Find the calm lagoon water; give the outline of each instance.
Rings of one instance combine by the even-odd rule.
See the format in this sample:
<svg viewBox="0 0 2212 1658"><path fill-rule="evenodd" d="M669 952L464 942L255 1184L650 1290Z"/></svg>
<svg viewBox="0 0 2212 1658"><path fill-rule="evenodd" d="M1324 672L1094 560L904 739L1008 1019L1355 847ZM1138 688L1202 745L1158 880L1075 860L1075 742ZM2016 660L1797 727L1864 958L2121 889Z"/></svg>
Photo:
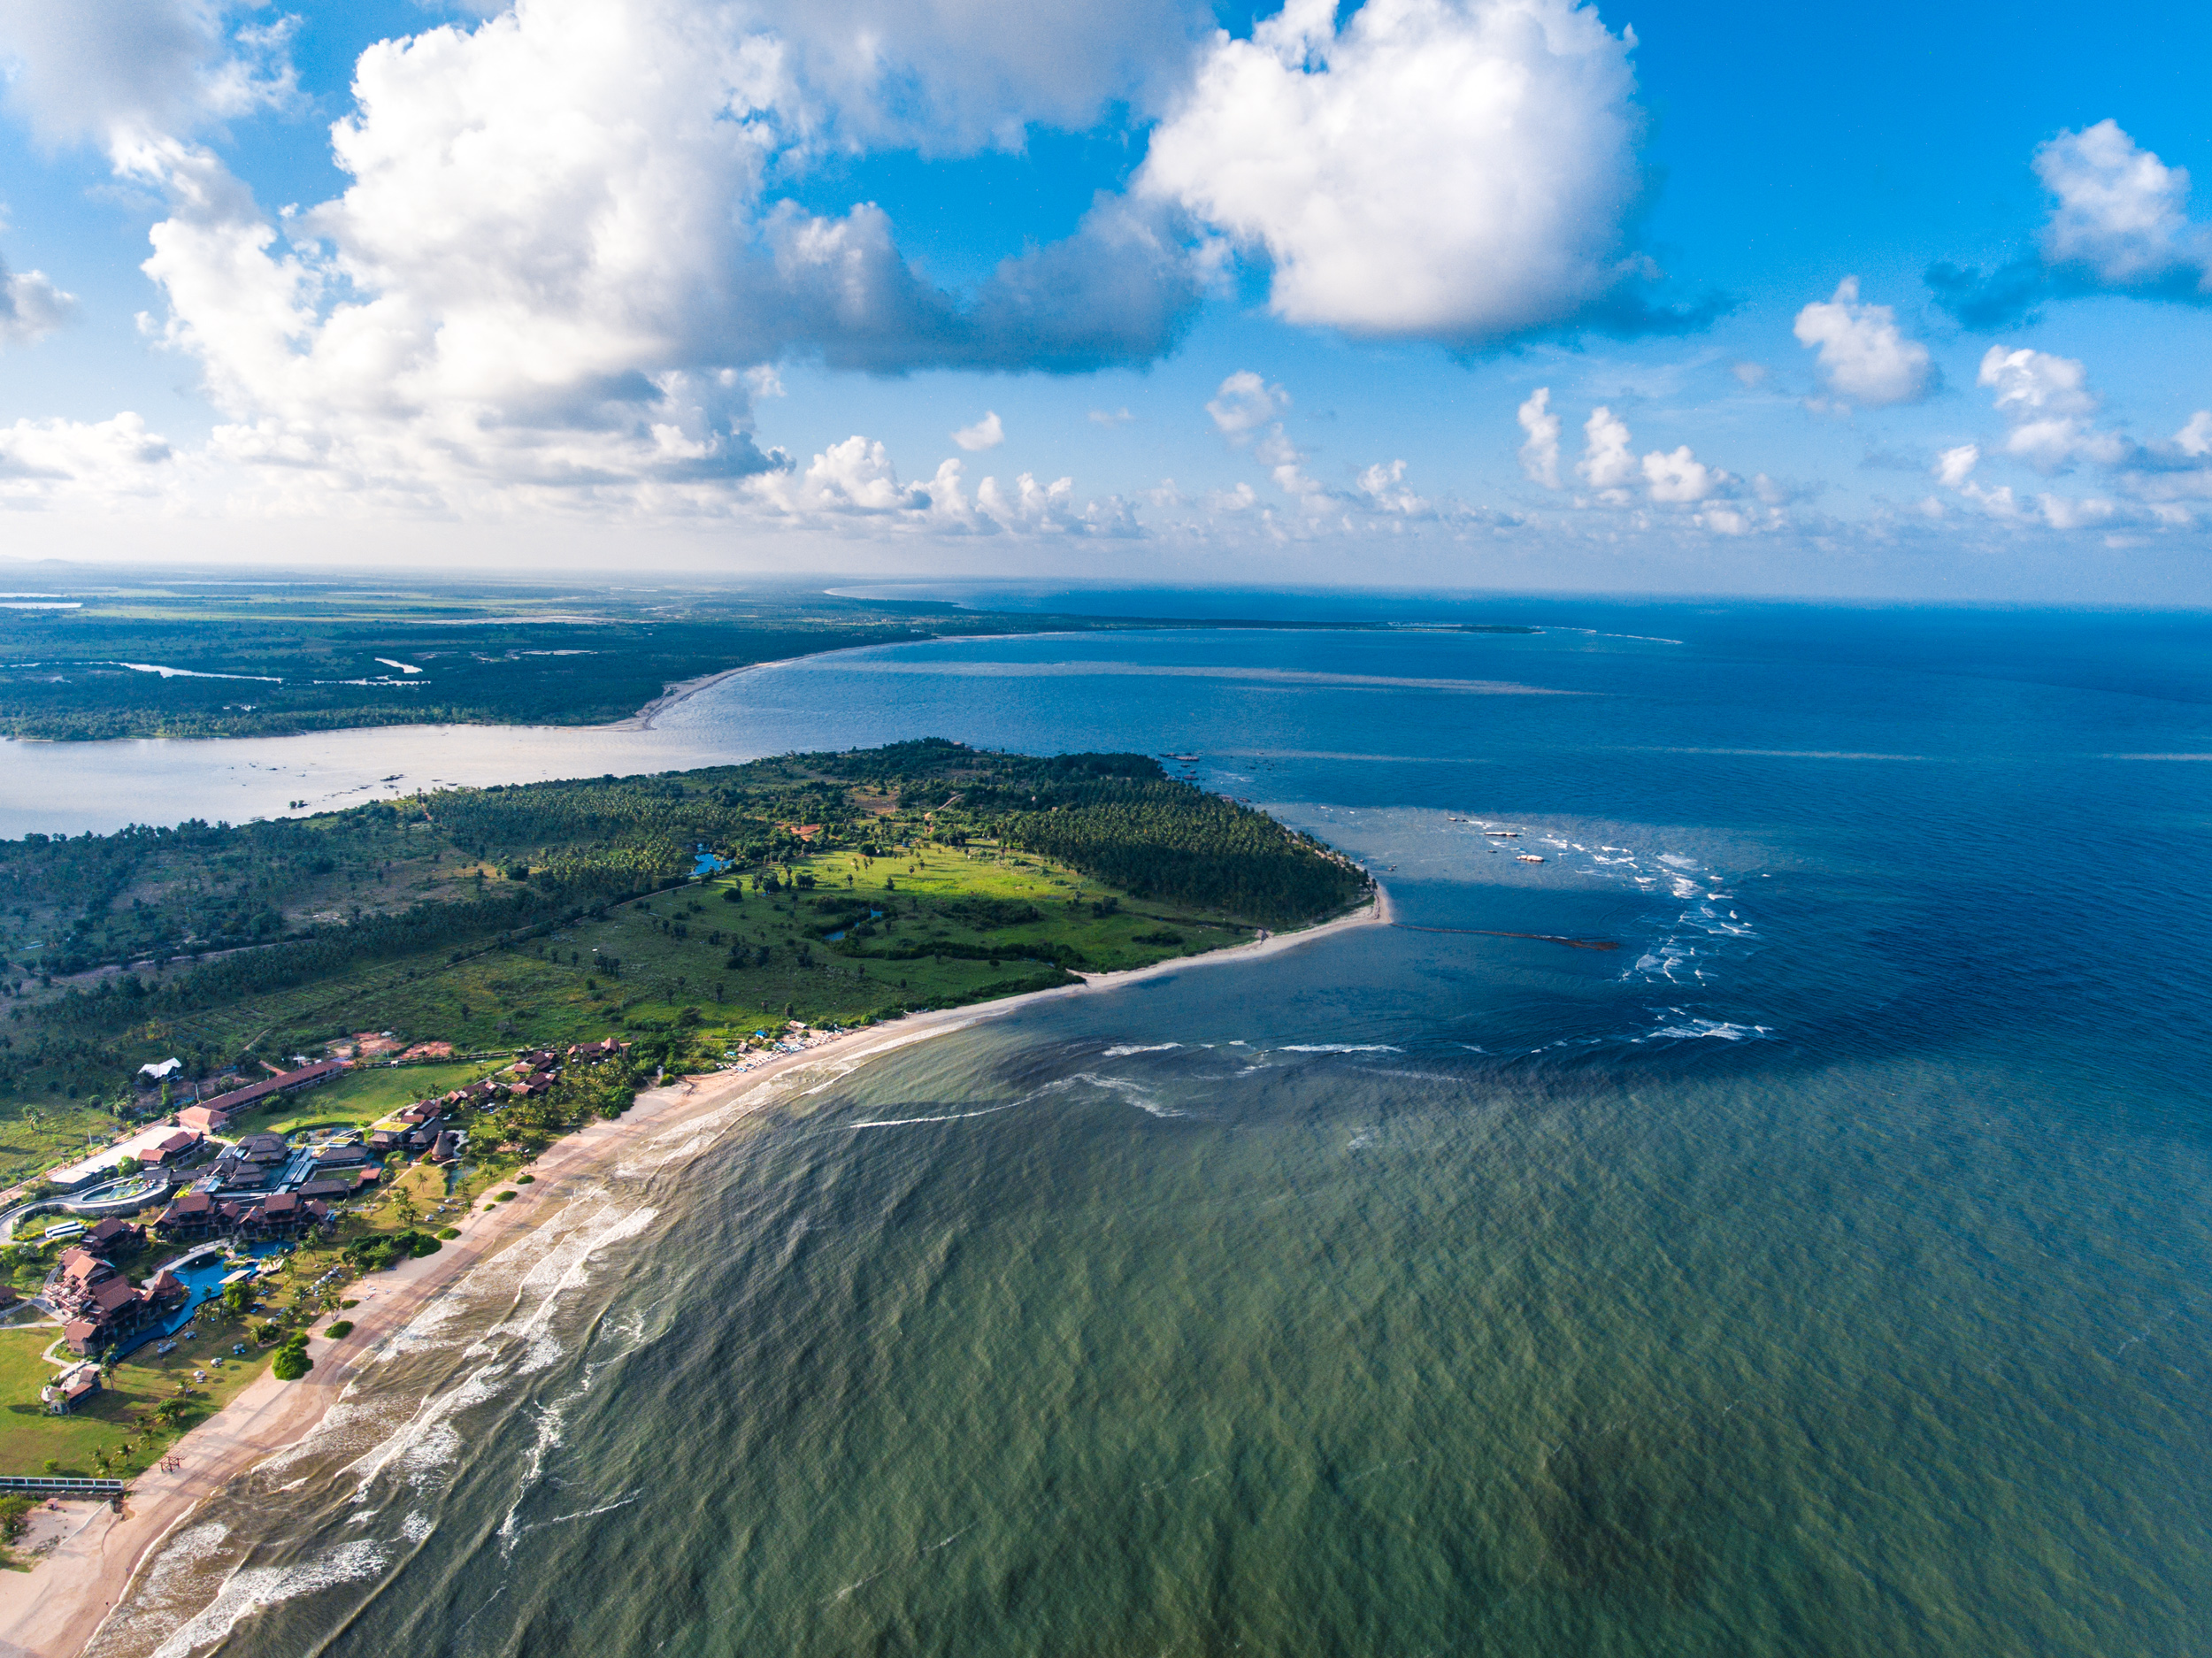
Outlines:
<svg viewBox="0 0 2212 1658"><path fill-rule="evenodd" d="M2212 1033L2212 625L2200 619L1582 609L1604 628L1517 636L1245 632L965 641L858 653L745 675L677 710L656 741L731 756L939 733L983 744L1190 753L1208 785L1263 803L1370 860L1416 926L1614 938L1609 954L1458 931L1363 930L1282 957L1016 1012L850 1070L824 1063L709 1130L680 1133L574 1196L541 1247L480 1271L427 1314L308 1445L194 1517L95 1647L103 1654L1393 1654L2193 1653L2212 1651L2210 1110L2202 1059Z"/></svg>

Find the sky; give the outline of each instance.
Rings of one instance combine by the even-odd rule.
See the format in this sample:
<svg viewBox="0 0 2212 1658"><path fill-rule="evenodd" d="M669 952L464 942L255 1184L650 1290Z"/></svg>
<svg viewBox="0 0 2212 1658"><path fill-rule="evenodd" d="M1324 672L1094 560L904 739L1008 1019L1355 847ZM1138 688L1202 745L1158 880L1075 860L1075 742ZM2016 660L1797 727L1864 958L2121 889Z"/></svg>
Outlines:
<svg viewBox="0 0 2212 1658"><path fill-rule="evenodd" d="M236 0L0 1L0 557L946 575L1249 585L1266 582L2203 605L2212 594L2212 8L1868 4L1848 11L1635 0L1294 0L1280 7L1164 0L522 0L505 7L409 0L285 6Z"/></svg>

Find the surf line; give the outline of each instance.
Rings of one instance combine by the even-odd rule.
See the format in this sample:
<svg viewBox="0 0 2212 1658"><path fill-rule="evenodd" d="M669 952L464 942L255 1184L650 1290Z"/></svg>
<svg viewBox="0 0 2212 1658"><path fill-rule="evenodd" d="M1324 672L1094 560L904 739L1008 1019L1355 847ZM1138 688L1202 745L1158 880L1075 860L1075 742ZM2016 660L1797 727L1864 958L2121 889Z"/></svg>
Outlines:
<svg viewBox="0 0 2212 1658"><path fill-rule="evenodd" d="M1399 922L1387 924L1398 929L1433 933L1505 937L1556 943L1575 948L1601 951L1611 951L1620 948L1619 941L1608 939L1579 939L1563 936L1482 929L1451 928L1417 925Z"/></svg>

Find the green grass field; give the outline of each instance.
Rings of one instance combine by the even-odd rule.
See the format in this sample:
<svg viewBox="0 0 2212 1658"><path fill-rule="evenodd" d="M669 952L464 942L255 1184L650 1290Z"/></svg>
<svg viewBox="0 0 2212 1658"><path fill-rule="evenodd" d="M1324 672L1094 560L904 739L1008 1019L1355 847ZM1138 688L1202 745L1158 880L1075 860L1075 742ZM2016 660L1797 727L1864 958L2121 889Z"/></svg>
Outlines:
<svg viewBox="0 0 2212 1658"><path fill-rule="evenodd" d="M954 1006L1066 981L1050 957L1055 948L1079 952L1088 971L1124 969L1245 940L1252 931L1223 917L1136 902L1041 859L978 846L964 850L930 846L910 861L833 851L795 864L817 887L726 901L732 880L705 881L610 909L603 921L585 920L544 939L486 949L455 963L436 956L384 962L175 1023L170 1036L231 1049L273 1031L264 1047L290 1046L371 1025L409 1040L443 1040L473 1052L669 1032L681 1028L728 1041L795 1017L810 1024L845 1024L907 1008ZM273 1107L242 1125L255 1128L363 1122L484 1074L482 1063L366 1069ZM825 940L840 920L819 906L835 899L868 899L891 923L848 956ZM1039 918L1019 925L980 927L961 917L963 902L979 898L1034 908ZM885 950L934 943L998 953L974 959L952 955L891 960ZM738 948L750 953L747 966L729 965ZM610 974L592 965L611 956L620 967ZM1116 910L1100 917L1093 907L1110 897ZM1167 931L1179 943L1140 942Z"/></svg>
<svg viewBox="0 0 2212 1658"><path fill-rule="evenodd" d="M229 1353L240 1332L204 1316L199 1335L168 1356L157 1358L150 1344L118 1363L102 1393L67 1416L49 1416L39 1399L39 1389L63 1367L42 1357L62 1332L57 1324L0 1329L0 1475L33 1476L46 1472L50 1460L70 1478L129 1478L153 1463L188 1429L228 1402L266 1365L267 1355L254 1350L240 1360ZM151 1412L161 1401L177 1396L180 1384L190 1387L184 1414L175 1425L157 1424ZM190 1380L196 1367L209 1376L204 1384ZM96 1459L100 1452L109 1458L104 1470Z"/></svg>
<svg viewBox="0 0 2212 1658"><path fill-rule="evenodd" d="M232 1132L268 1131L284 1134L315 1127L366 1125L416 1101L439 1094L478 1079L503 1061L373 1066L347 1074L312 1089L282 1098L266 1109L249 1113L233 1125Z"/></svg>

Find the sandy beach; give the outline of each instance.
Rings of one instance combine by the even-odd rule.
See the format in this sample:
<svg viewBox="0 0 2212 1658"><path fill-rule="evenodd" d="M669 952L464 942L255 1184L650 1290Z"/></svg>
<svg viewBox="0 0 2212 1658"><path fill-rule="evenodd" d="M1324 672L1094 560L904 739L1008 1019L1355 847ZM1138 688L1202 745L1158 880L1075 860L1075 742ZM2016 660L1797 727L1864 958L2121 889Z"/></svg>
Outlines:
<svg viewBox="0 0 2212 1658"><path fill-rule="evenodd" d="M307 1347L315 1367L303 1380L285 1384L265 1372L220 1412L184 1436L173 1450L181 1470L139 1477L121 1513L70 1504L62 1540L29 1573L0 1573L0 1658L77 1658L156 1548L205 1499L308 1433L372 1358L430 1301L476 1265L527 1235L572 1178L588 1173L653 1132L723 1109L780 1074L833 1058L853 1067L882 1052L1000 1016L1031 1002L1087 994L1196 968L1247 962L1302 948L1349 929L1393 924L1395 910L1379 884L1373 902L1329 922L1200 956L1120 972L1083 976L1082 982L984 1004L926 1012L833 1037L745 1070L706 1073L644 1092L620 1118L591 1125L553 1143L529 1168L537 1178L512 1203L474 1208L441 1253L362 1278L350 1288L360 1302L349 1314L355 1327L343 1342L313 1336Z"/></svg>

